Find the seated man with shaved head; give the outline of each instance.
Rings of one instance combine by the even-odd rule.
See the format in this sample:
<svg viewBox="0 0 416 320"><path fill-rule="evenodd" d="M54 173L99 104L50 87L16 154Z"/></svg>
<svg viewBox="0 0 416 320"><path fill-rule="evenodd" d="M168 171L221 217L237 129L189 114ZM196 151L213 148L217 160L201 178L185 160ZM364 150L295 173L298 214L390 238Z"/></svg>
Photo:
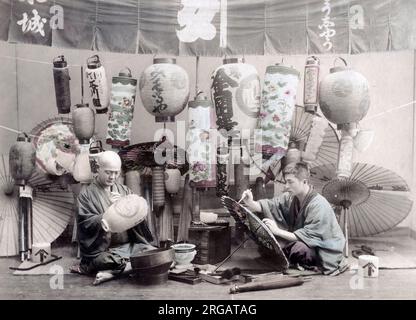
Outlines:
<svg viewBox="0 0 416 320"><path fill-rule="evenodd" d="M153 249L155 248L148 242L153 240L149 229L145 221L122 233L112 233L104 231L101 224L102 217L111 204L121 197L132 193L129 188L116 182L121 172L121 160L117 153L110 151L104 151L98 159L98 174L91 184L83 188L78 196L78 213L77 217L78 231L78 237L81 254L81 261L80 265L70 271L82 273L83 274L96 274L94 285L109 280L122 273L131 271L131 266L128 258L135 253Z"/></svg>

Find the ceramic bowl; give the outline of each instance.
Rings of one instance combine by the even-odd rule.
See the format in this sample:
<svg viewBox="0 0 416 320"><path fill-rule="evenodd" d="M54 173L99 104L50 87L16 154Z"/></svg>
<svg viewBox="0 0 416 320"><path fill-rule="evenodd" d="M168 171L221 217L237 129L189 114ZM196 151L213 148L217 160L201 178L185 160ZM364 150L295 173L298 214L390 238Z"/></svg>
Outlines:
<svg viewBox="0 0 416 320"><path fill-rule="evenodd" d="M188 244L184 243L186 244L176 244L171 246L174 250L174 259L176 263L176 265L187 265L191 263L195 257L195 256L197 252L195 249L196 246L193 244Z"/></svg>
<svg viewBox="0 0 416 320"><path fill-rule="evenodd" d="M176 252L174 253L182 253L191 252L195 250L196 246L196 245L188 243L182 243L178 244L175 244L170 247Z"/></svg>

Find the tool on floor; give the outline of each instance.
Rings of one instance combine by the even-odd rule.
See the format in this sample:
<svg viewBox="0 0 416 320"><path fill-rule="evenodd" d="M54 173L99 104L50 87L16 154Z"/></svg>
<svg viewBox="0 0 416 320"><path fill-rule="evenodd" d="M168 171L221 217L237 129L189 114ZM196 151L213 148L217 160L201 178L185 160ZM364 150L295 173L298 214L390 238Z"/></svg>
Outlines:
<svg viewBox="0 0 416 320"><path fill-rule="evenodd" d="M305 282L305 278L295 278L291 277L283 278L279 277L279 278L272 280L259 281L241 285L237 284L233 285L229 290L230 294L246 292L263 290L276 289L289 287L301 285Z"/></svg>
<svg viewBox="0 0 416 320"><path fill-rule="evenodd" d="M201 283L202 281L201 277L199 277L198 273L194 271L186 270L187 271L181 273L177 273L169 272L168 277L169 280L172 280L180 282L195 285L193 284Z"/></svg>
<svg viewBox="0 0 416 320"><path fill-rule="evenodd" d="M369 255L376 256L376 255L371 247L365 245L361 245L360 248L361 249L353 250L352 253L353 257L357 258L357 260L360 255Z"/></svg>
<svg viewBox="0 0 416 320"><path fill-rule="evenodd" d="M52 259L45 261L41 263L36 264L30 267L25 268L13 267L9 267L10 270L21 271L26 271L31 270L40 266L46 265L50 263L58 260L62 258L62 256L58 256L51 254Z"/></svg>

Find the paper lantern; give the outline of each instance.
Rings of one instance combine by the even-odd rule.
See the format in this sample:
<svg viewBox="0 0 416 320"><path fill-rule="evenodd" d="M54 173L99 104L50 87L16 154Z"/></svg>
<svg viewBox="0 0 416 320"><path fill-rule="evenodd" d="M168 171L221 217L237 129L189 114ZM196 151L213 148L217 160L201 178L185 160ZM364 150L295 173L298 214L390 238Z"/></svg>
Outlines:
<svg viewBox="0 0 416 320"><path fill-rule="evenodd" d="M70 112L71 104L70 85L69 81L70 81L69 71L65 57L62 55L53 59L53 72L55 92L57 108L59 114L67 114Z"/></svg>
<svg viewBox="0 0 416 320"><path fill-rule="evenodd" d="M306 162L310 163L316 160L319 149L322 144L325 135L325 131L328 126L328 123L326 119L318 116L313 116L311 128L304 152L302 152L302 160Z"/></svg>
<svg viewBox="0 0 416 320"><path fill-rule="evenodd" d="M167 192L171 194L175 194L179 192L181 184L181 174L179 169L175 168L166 168L165 171L165 187Z"/></svg>
<svg viewBox="0 0 416 320"><path fill-rule="evenodd" d="M19 198L18 203L19 217L19 221L18 225L19 229L19 252L21 257L21 261L27 260L31 260L33 237L33 208L32 203L33 197L33 189L29 186L19 186Z"/></svg>
<svg viewBox="0 0 416 320"><path fill-rule="evenodd" d="M101 63L98 55L95 55L87 59L86 75L89 85L93 106L95 107L97 114L107 113L109 102L109 93L105 69Z"/></svg>
<svg viewBox="0 0 416 320"><path fill-rule="evenodd" d="M98 158L104 151L103 147L102 146L102 142L99 140L96 141L90 144L89 151L89 159L91 171L93 175L97 175L98 173Z"/></svg>
<svg viewBox="0 0 416 320"><path fill-rule="evenodd" d="M289 144L289 146L287 152L285 156L282 160L282 168L283 168L290 164L300 162L301 160L301 152L298 148L296 142L292 141Z"/></svg>
<svg viewBox="0 0 416 320"><path fill-rule="evenodd" d="M90 144L90 138L93 136L95 127L95 118L94 111L90 108L89 108L88 104L77 104L75 109L74 109L72 114L74 130L75 134L78 139L80 144Z"/></svg>
<svg viewBox="0 0 416 320"><path fill-rule="evenodd" d="M214 109L210 100L205 97L198 95L194 101L190 101L188 105L188 113L189 129L187 134L188 148L187 150L188 160L190 164L190 179L194 184L194 186L203 188L216 186L215 154L216 150L212 146L212 141L210 141L210 131L215 129L215 118Z"/></svg>
<svg viewBox="0 0 416 320"><path fill-rule="evenodd" d="M176 59L158 58L153 60L153 65L149 66L142 74L140 78L139 89L142 102L146 110L150 113L155 116L156 122L171 122L175 121L175 115L179 114L186 106L189 96L189 79L188 75L184 69L176 64Z"/></svg>
<svg viewBox="0 0 416 320"><path fill-rule="evenodd" d="M341 66L334 67L330 69L330 73L320 82L319 97L320 107L325 117L330 121L337 124L340 130L344 124L355 123L362 119L367 113L370 105L369 88L367 79L361 74L351 69L346 67L346 63L344 59L345 67Z"/></svg>
<svg viewBox="0 0 416 320"><path fill-rule="evenodd" d="M81 145L80 146L80 153L76 156L73 171L73 178L77 181L81 183L87 184L90 183L93 178L93 176L91 170L89 159L89 145L83 144Z"/></svg>
<svg viewBox="0 0 416 320"><path fill-rule="evenodd" d="M318 104L319 84L319 66L320 62L318 58L313 56L307 58L305 67L304 76L304 107L306 112L313 113L317 111Z"/></svg>
<svg viewBox="0 0 416 320"><path fill-rule="evenodd" d="M217 118L217 126L219 130L224 129L231 135L241 135L243 129L253 130L256 128L260 105L260 80L257 71L254 66L247 64L238 62L238 59L224 59L224 64L216 69L213 73L211 90L212 100L214 102Z"/></svg>
<svg viewBox="0 0 416 320"><path fill-rule="evenodd" d="M137 79L132 78L131 72L130 68L126 68L121 70L118 77L112 77L111 103L110 101L111 110L109 114L107 137L106 142L114 147L122 147L130 144L131 128L134 110L135 99L136 93Z"/></svg>
<svg viewBox="0 0 416 320"><path fill-rule="evenodd" d="M288 147L289 140L292 122L292 118L296 100L296 94L300 76L299 72L293 68L277 64L273 65L267 67L264 82L262 102L259 118L259 133L262 136L256 140L262 143L256 143L256 152L262 152L265 157L269 157L274 156L277 161L285 155Z"/></svg>
<svg viewBox="0 0 416 320"><path fill-rule="evenodd" d="M165 204L165 187L164 170L162 166L152 167L152 185L153 207L155 208L159 208L164 206Z"/></svg>
<svg viewBox="0 0 416 320"><path fill-rule="evenodd" d="M340 142L338 158L337 169L336 174L338 179L346 178L350 177L352 171L353 161L353 137L346 131L342 130L342 136Z"/></svg>
<svg viewBox="0 0 416 320"><path fill-rule="evenodd" d="M36 158L36 151L29 137L25 134L19 134L15 143L11 147L9 153L9 162L10 172L17 185L25 185L27 181L31 176L35 168Z"/></svg>
<svg viewBox="0 0 416 320"><path fill-rule="evenodd" d="M148 206L147 202L144 198L139 196L135 194L130 194L122 197L110 206L105 212L102 219L101 223L104 231L108 232L117 233L123 232L135 226L144 220L147 215L148 211Z"/></svg>

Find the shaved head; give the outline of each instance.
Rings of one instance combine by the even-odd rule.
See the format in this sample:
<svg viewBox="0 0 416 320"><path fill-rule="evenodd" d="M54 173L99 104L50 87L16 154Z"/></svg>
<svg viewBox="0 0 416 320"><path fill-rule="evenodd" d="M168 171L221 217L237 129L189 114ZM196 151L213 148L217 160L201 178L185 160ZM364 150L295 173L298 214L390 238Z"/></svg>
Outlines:
<svg viewBox="0 0 416 320"><path fill-rule="evenodd" d="M119 156L116 152L112 151L104 151L99 155L98 160L98 164L102 169L107 170L115 170L113 171L121 170L121 160Z"/></svg>
<svg viewBox="0 0 416 320"><path fill-rule="evenodd" d="M116 152L112 151L103 151L99 156L97 160L98 164L98 172L97 179L104 187L108 187L113 186L120 174L122 162L119 156Z"/></svg>

